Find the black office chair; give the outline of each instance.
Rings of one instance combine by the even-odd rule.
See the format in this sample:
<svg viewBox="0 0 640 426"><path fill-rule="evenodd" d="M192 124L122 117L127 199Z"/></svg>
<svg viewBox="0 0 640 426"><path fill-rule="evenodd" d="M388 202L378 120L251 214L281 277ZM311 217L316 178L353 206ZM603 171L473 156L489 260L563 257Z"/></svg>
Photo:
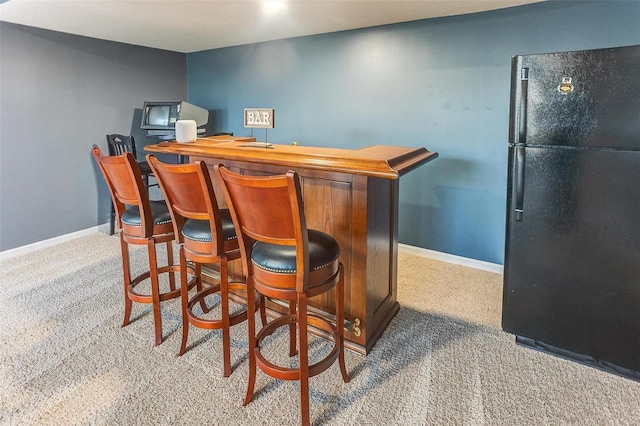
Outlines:
<svg viewBox="0 0 640 426"><path fill-rule="evenodd" d="M106 136L108 143L108 151L110 156L121 155L125 152L131 152L135 158L137 159L135 140L133 136L127 136L119 134L107 134ZM142 178L143 182L148 192L148 188L154 186L158 186L158 182L151 184L149 182L149 176L153 177L153 173L150 167L146 161L137 161L136 159ZM112 203L110 218L110 235L113 235L115 230L115 210Z"/></svg>

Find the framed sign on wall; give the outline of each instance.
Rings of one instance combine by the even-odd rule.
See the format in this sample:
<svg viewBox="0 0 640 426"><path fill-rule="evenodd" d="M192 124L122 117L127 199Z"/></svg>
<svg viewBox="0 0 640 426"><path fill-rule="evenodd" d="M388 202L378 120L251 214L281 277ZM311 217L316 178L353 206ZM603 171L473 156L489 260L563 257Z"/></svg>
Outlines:
<svg viewBox="0 0 640 426"><path fill-rule="evenodd" d="M244 128L260 128L271 129L275 127L275 110L272 108L244 108Z"/></svg>

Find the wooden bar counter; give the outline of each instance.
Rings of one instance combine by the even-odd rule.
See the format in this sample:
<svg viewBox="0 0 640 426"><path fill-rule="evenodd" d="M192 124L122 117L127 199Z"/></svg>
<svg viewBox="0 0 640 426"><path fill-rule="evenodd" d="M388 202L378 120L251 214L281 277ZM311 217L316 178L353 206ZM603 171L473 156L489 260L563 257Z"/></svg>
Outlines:
<svg viewBox="0 0 640 426"><path fill-rule="evenodd" d="M255 175L280 174L293 169L300 175L308 227L323 231L335 237L341 246L341 258L345 274L345 289L346 347L364 354L368 353L398 310L397 293L397 272L399 177L408 172L436 158L438 154L423 148L408 148L393 146L373 146L355 150L284 145L254 146L254 139L224 136L199 139L191 143L164 142L144 147L148 152L189 156L190 161L204 160L212 170L214 164L221 163L235 172ZM334 312L333 295L328 294L312 299L312 308L319 313L333 319L327 312ZM219 201L224 207L224 198L218 183L213 183ZM241 276L241 267L238 261L233 267L233 276ZM271 305L271 309L282 311L282 307Z"/></svg>

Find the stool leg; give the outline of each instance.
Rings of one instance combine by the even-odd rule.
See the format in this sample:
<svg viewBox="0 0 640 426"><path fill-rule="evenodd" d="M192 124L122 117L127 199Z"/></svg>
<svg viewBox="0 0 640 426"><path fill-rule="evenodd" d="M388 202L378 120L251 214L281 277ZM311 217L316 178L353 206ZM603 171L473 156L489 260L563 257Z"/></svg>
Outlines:
<svg viewBox="0 0 640 426"><path fill-rule="evenodd" d="M115 208L113 202L111 203L110 218L110 228L109 235L113 235L115 231Z"/></svg>
<svg viewBox="0 0 640 426"><path fill-rule="evenodd" d="M339 264L339 279L335 293L336 319L336 326L337 330L336 343L339 349L338 357L341 374L344 382L348 383L350 380L346 370L344 355L344 280L343 265Z"/></svg>
<svg viewBox="0 0 640 426"><path fill-rule="evenodd" d="M227 256L223 254L220 257L220 278L221 308L222 331L223 349L223 376L227 377L231 374L230 357L230 335L229 306L228 283ZM247 316L250 316L249 311L247 311Z"/></svg>
<svg viewBox="0 0 640 426"><path fill-rule="evenodd" d="M301 414L302 425L310 425L309 390L309 377L308 354L307 318L307 301L306 294L298 293L298 313L297 317L299 341L298 355L300 388Z"/></svg>
<svg viewBox="0 0 640 426"><path fill-rule="evenodd" d="M197 262L193 262L193 267L194 271L196 294L200 293L203 290L201 268L201 264ZM207 305L204 297L199 300L199 304L203 314L207 314L210 310ZM187 265L186 259L184 264Z"/></svg>
<svg viewBox="0 0 640 426"><path fill-rule="evenodd" d="M290 336L289 341L289 356L291 357L295 356L297 352L296 347L297 340L296 337L296 325L293 321L289 325ZM289 315L296 315L296 305L294 301L289 301Z"/></svg>
<svg viewBox="0 0 640 426"><path fill-rule="evenodd" d="M195 263L196 289L196 293L200 293L203 290L201 268L201 263ZM203 314L207 314L210 310L206 303L206 298L201 298L199 302Z"/></svg>
<svg viewBox="0 0 640 426"><path fill-rule="evenodd" d="M167 257L167 265L169 266L173 266L174 264L173 247L173 242L171 241L167 241L166 243ZM176 289L175 278L173 271L169 271L169 286L171 291L175 290Z"/></svg>
<svg viewBox="0 0 640 426"><path fill-rule="evenodd" d="M256 356L255 352L256 344L255 311L255 295L253 281L253 277L249 276L247 278L247 315L248 337L248 352L249 370L247 392L243 404L245 406L251 402L256 378Z"/></svg>
<svg viewBox="0 0 640 426"><path fill-rule="evenodd" d="M132 302L129 296L129 287L131 283L131 276L129 258L128 243L124 241L123 233L120 234L121 250L123 273L124 295L125 304L124 317L122 327L124 327L129 324L132 307Z"/></svg>
<svg viewBox="0 0 640 426"><path fill-rule="evenodd" d="M155 344L156 346L162 343L162 322L160 306L160 293L158 271L158 267L155 246L155 242L153 238L150 238L147 243L149 256L149 261L151 285L152 304L154 317L155 339Z"/></svg>
<svg viewBox="0 0 640 426"><path fill-rule="evenodd" d="M263 327L267 324L266 309L265 304L266 306L266 297L262 297L260 300L260 304L259 306L261 322L262 327Z"/></svg>
<svg viewBox="0 0 640 426"><path fill-rule="evenodd" d="M186 349L189 328L188 307L189 296L188 294L187 269L187 264L183 246L181 244L180 247L179 252L181 297L182 317L182 340L180 349L178 355L179 356L183 355ZM196 271L198 274L197 279L199 284L200 276L200 271L199 264L196 264ZM200 286L198 283L198 289Z"/></svg>

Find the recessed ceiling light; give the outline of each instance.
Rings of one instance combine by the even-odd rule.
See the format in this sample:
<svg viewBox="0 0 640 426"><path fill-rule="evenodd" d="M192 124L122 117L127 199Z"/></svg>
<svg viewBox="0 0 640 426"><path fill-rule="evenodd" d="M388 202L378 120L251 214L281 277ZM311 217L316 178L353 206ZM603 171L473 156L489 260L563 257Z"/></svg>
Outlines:
<svg viewBox="0 0 640 426"><path fill-rule="evenodd" d="M265 14L273 14L278 13L282 11L286 8L286 2L282 0L266 0L263 4L263 5L262 9Z"/></svg>

